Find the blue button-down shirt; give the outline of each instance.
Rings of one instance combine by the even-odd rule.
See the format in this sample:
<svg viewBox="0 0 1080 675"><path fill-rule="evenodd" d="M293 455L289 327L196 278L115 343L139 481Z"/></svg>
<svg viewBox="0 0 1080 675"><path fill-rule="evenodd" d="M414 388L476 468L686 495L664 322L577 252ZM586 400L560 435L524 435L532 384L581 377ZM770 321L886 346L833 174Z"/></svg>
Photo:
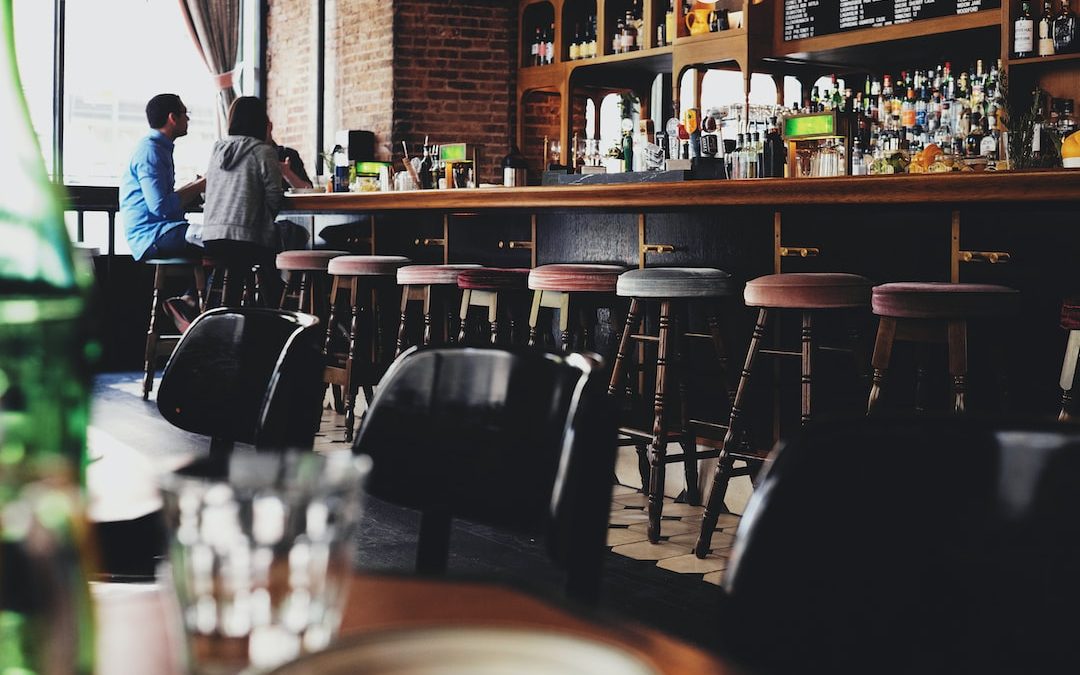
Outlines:
<svg viewBox="0 0 1080 675"><path fill-rule="evenodd" d="M128 167L121 180L120 193L120 211L124 222L127 240L135 260L141 260L150 246L165 233L185 223L180 197L174 190L175 178L173 155L174 143L169 137L157 130L151 130L147 136L140 140L134 151Z"/></svg>

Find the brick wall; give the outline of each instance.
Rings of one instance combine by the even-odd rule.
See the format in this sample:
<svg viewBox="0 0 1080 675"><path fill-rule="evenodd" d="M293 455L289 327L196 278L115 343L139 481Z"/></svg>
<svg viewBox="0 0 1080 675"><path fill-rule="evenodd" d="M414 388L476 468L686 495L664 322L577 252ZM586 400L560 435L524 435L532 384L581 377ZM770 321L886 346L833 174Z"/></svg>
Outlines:
<svg viewBox="0 0 1080 675"><path fill-rule="evenodd" d="M558 141L560 137L559 121L560 109L560 98L558 94L538 91L527 94L523 103L524 146L521 150L529 165L529 184L540 183L540 174L547 163L543 156L543 143L545 135L550 141Z"/></svg>
<svg viewBox="0 0 1080 675"><path fill-rule="evenodd" d="M502 0L394 0L394 107L393 136L396 143L406 139L411 149L420 147L426 133L432 143L465 142L480 147L480 180L501 182L500 163L511 137L512 103L515 91L516 61L516 4Z"/></svg>
<svg viewBox="0 0 1080 675"><path fill-rule="evenodd" d="M401 141L406 139L413 154L418 153L426 133L432 143L466 142L479 148L479 180L501 182L500 163L512 134L516 68L516 3L496 0L327 0L327 66L325 136L331 146L336 129L368 129L376 132L377 154L386 159L392 151L395 162L401 157ZM315 59L313 2L309 0L270 0L268 23L268 105L275 128L275 140L298 149L309 168L313 166L315 135Z"/></svg>
<svg viewBox="0 0 1080 675"><path fill-rule="evenodd" d="M316 52L313 3L300 0L270 0L267 21L267 103L269 115L274 124L274 138L280 144L295 148L300 154L310 175L314 175L316 127L315 113L316 87L314 79Z"/></svg>

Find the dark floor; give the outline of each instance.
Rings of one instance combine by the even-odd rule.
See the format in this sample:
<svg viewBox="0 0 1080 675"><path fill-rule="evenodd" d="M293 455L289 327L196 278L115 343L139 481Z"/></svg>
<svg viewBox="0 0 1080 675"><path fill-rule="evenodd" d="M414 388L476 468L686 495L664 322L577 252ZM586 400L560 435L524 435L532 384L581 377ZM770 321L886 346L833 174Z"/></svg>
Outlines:
<svg viewBox="0 0 1080 675"><path fill-rule="evenodd" d="M677 574L657 567L654 561L639 561L611 553L606 557L600 615L637 621L707 648L717 644L714 627L719 588L702 582L700 575ZM201 437L178 430L162 420L153 401L143 402L140 395L140 373L112 373L100 375L95 381L91 426L91 456L102 449L94 448L95 429L133 449L158 466L167 466L202 450L207 443ZM544 598L558 599L561 595L562 576L549 563L541 541L479 525L456 522L451 539L450 576L498 580L533 592ZM361 569L407 573L412 570L418 518L414 512L369 498L360 531L358 564Z"/></svg>

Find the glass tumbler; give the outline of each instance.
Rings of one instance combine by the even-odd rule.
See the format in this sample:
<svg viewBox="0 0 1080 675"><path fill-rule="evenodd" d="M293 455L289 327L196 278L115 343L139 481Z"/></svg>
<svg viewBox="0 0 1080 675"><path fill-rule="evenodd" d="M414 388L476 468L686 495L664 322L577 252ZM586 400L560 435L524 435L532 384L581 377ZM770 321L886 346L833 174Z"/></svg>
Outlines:
<svg viewBox="0 0 1080 675"><path fill-rule="evenodd" d="M360 516L362 485L371 461L345 450L326 453L301 452L273 453L235 452L226 459L209 457L162 478L161 486L169 535L169 567L177 606L187 642L188 672L204 675L233 674L248 668L267 669L306 653L325 648L337 634L354 560L355 532Z"/></svg>

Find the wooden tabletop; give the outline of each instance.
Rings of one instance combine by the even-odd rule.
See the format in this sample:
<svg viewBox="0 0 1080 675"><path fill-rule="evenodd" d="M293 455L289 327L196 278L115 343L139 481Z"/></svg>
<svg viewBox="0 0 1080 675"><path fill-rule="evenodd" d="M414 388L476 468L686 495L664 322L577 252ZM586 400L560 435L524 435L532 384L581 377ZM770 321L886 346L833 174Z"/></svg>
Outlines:
<svg viewBox="0 0 1080 675"><path fill-rule="evenodd" d="M701 650L659 632L633 624L594 621L572 611L509 588L490 584L454 582L380 575L358 574L353 578L341 630L342 640L383 629L452 626L541 628L606 642L629 650L664 675L733 674L741 672ZM175 624L175 611L161 584L92 584L92 594L95 601L98 672L113 675L181 675L177 659L182 643Z"/></svg>

